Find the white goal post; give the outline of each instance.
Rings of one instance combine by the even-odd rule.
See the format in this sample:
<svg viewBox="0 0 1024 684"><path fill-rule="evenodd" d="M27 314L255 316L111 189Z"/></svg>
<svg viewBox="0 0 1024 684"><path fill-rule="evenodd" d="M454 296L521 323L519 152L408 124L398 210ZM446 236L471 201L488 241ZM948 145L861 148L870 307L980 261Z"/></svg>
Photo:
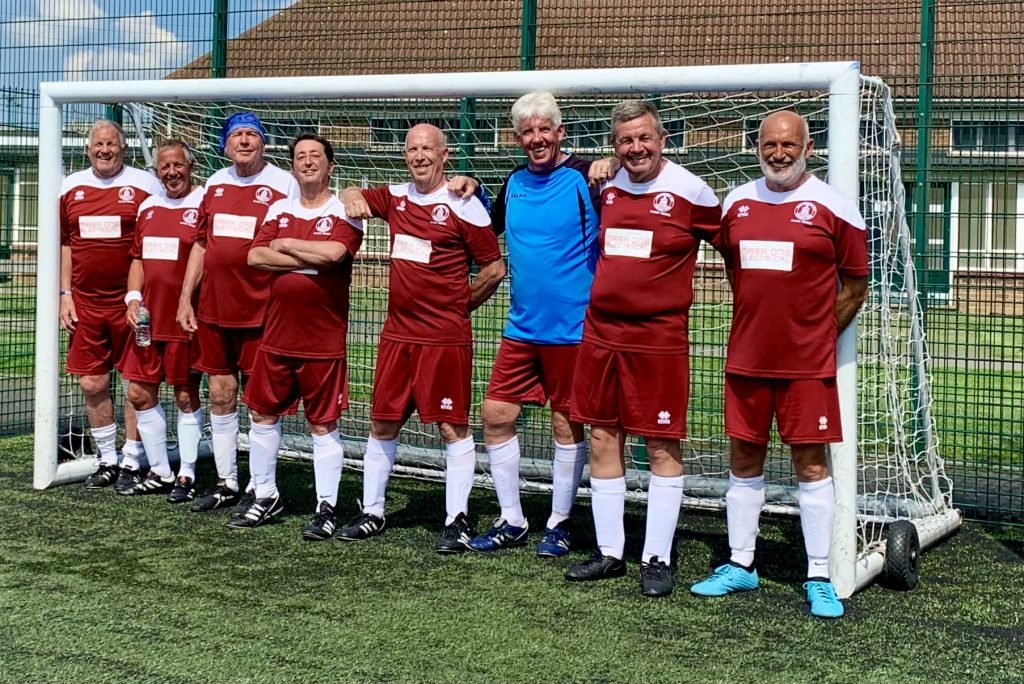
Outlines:
<svg viewBox="0 0 1024 684"><path fill-rule="evenodd" d="M40 89L39 161L39 222L36 325L35 488L83 480L94 468L91 459L79 458L58 462L61 367L58 303L60 250L58 212L59 180L64 173L64 108L69 105L126 103L213 106L217 103L289 103L325 100L344 102L397 99L404 102L482 98L512 98L533 90L549 90L560 98L610 98L628 96L699 96L707 93L820 92L823 115L827 120L827 182L851 199L861 196L864 79L856 62L809 63L586 70L275 78L41 83ZM957 528L960 515L952 509L949 482L945 477L934 436L934 420L929 411L927 360L906 230L891 227L892 216L902 222L902 190L898 167L898 137L890 120L889 148L875 152L896 166L880 167L892 189L884 196L871 199L874 209L889 216L881 231L897 253L900 295L893 295L883 277L880 289L874 277L872 297L880 309L870 314L872 325L886 325L890 309L897 312L906 353L895 359L880 353L878 363L889 364L892 383L871 393L904 392L902 380L911 375L920 386L911 389L920 407L915 419L922 424L920 439L902 436L902 419L893 420L899 440L916 440L922 444L909 463L902 460L903 444L881 450L893 455L893 476L908 485L875 487L888 466L858 464L858 421L865 402L858 399L857 321L840 336L837 359L844 441L832 448L831 463L838 502L830 570L839 595L845 597L871 582L884 570L887 540L883 527L899 520L910 520L926 548ZM686 503L702 507L722 507L721 494L704 499L687 493ZM766 505L766 511L794 512L796 505ZM872 395L867 401L891 407L892 398ZM885 345L871 339L872 348Z"/></svg>

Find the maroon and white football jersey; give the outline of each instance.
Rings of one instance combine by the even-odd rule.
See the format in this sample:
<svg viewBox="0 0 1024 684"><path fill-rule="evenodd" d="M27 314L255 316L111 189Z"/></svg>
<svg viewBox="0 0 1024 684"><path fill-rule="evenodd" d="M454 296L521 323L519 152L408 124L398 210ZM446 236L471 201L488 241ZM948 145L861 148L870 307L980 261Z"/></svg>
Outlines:
<svg viewBox="0 0 1024 684"><path fill-rule="evenodd" d="M275 238L290 238L318 242L334 241L344 245L348 253L340 263L327 267L272 272L269 299L261 343L261 350L284 356L314 359L345 358L353 257L361 245L364 226L363 221L347 218L343 204L334 196L325 203L317 208L304 208L297 197L280 200L270 207L267 217L252 243L253 247L269 246Z"/></svg>
<svg viewBox="0 0 1024 684"><path fill-rule="evenodd" d="M704 181L677 164L669 161L655 179L641 184L633 183L624 168L601 188L600 251L584 325L583 338L605 348L650 353L675 353L688 351L688 312L693 299L692 280L701 239L717 246L721 216L719 203L713 191Z"/></svg>
<svg viewBox="0 0 1024 684"><path fill-rule="evenodd" d="M199 223L199 208L204 192L203 187L196 187L187 197L173 199L161 194L151 196L140 206L132 252L133 259L142 259L144 276L143 301L151 316L152 338L157 341L188 341L188 336L176 322L177 306L191 248L195 241Z"/></svg>
<svg viewBox="0 0 1024 684"><path fill-rule="evenodd" d="M389 310L380 336L396 341L438 345L470 344L472 340L469 312L470 285L469 278L471 260L482 266L502 258L487 211L477 197L465 199L451 193L444 187L428 194L419 193L411 182L365 190L363 194L374 216L385 219L389 223L390 239Z"/></svg>
<svg viewBox="0 0 1024 684"><path fill-rule="evenodd" d="M730 192L725 201L722 231L727 263L733 271L733 315L725 372L757 377L782 378L825 378L835 376L835 353L837 334L834 315L839 276L866 277L869 273L865 224L854 202L812 176L799 187L784 193L769 191L763 179L750 182Z"/></svg>
<svg viewBox="0 0 1024 684"><path fill-rule="evenodd" d="M257 230L264 222L271 204L287 197L297 197L299 192L297 183L291 174L269 163L258 174L247 177L238 176L234 165L218 171L207 181L200 216L199 242L205 244L204 276L197 315L200 320L226 328L259 327L263 324L271 273L248 266L247 256Z"/></svg>
<svg viewBox="0 0 1024 684"><path fill-rule="evenodd" d="M73 297L76 305L94 308L123 310L129 268L139 206L149 197L163 191L159 182L151 173L125 166L116 177L101 179L90 168L70 174L63 180L60 201L61 246L71 246L72 258L71 270Z"/></svg>

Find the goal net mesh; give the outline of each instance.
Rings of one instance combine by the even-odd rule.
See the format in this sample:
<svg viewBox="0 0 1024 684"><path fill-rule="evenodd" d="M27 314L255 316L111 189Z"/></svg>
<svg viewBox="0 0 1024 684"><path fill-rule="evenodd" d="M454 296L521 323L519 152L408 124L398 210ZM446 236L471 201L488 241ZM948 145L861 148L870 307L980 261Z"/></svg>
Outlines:
<svg viewBox="0 0 1024 684"><path fill-rule="evenodd" d="M860 207L868 228L871 263L870 296L858 318L858 502L862 550L880 539L881 524L897 518L921 519L951 506L951 486L938 455L931 408L929 367L916 297L900 167L900 142L893 120L888 88L876 79L862 78L860 142ZM143 150L171 137L187 141L198 157L197 183L228 163L216 149L223 118L243 108L258 113L268 130L267 158L288 170L288 142L300 133L315 132L331 140L336 150L335 188L403 182L408 178L401 153L406 130L417 122L432 122L448 133L451 174L472 173L493 194L523 157L513 137L509 115L512 98L467 98L459 99L402 99L221 103L140 103L126 106L124 120L136 166L148 163ZM664 154L703 178L723 197L731 188L761 175L753 147L760 121L771 112L792 108L807 117L816 149L808 169L824 179L827 171L829 102L827 92L746 92L693 95L651 94L669 134ZM712 509L723 506L728 473L727 440L723 432L723 368L731 314L730 293L720 259L705 245L694 278L695 297L690 317L691 392L684 450L686 474L685 504ZM348 348L351 406L340 422L348 456L357 467L369 428L369 407L377 340L387 307L388 235L385 223L371 221L354 269ZM507 281L473 316L474 351L472 427L478 441L478 482L489 484L479 410L509 306ZM618 96L559 98L566 130L564 148L589 157L610 157L608 115ZM525 491L544 491L549 484L553 448L547 408L525 407L517 429L522 447L522 486ZM442 480L444 460L435 426L421 424L414 415L401 433L398 474ZM61 384L61 459L91 457L80 392L74 379L64 375ZM770 446L766 473L769 511L797 512L796 482L787 451L775 436ZM284 455L311 457L312 445L301 413L285 419ZM635 497L643 498L647 479L647 457L640 441L628 441L628 486ZM95 115L96 107L66 108L66 136L81 135ZM65 152L65 170L71 172L89 164L79 148ZM175 425L173 400L164 395L169 426ZM247 430L243 410L242 449Z"/></svg>

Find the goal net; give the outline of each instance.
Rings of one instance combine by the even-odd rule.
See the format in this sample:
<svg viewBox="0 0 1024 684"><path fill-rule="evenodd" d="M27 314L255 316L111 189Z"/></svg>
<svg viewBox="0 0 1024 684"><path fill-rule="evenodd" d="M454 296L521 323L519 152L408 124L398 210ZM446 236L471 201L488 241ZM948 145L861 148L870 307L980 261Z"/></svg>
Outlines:
<svg viewBox="0 0 1024 684"><path fill-rule="evenodd" d="M809 169L849 196L858 196L870 239L871 290L855 328L840 341L840 375L845 443L832 451L839 507L833 561L839 592L845 596L878 574L886 543L886 525L896 520L912 520L925 544L936 541L958 524L935 438L927 354L916 290L899 164L900 146L887 86L877 80L858 76L856 63L518 73L164 82L50 84L55 113L42 111L40 133L67 140L86 130L104 102L121 102L135 165L148 165L153 147L169 137L186 140L198 157L197 182L230 163L216 149L223 118L243 108L258 113L268 131L267 158L288 170L288 142L300 133L316 132L332 141L336 150L335 188L407 181L402 152L405 131L416 122L435 123L449 134L451 174L472 173L493 194L523 157L513 138L509 110L515 97L530 90L549 89L557 94L566 130L565 148L587 157L610 157L609 116L612 105L626 97L644 96L656 103L669 137L664 154L706 180L723 197L731 188L761 175L753 147L760 121L773 110L792 109L807 117L816 148ZM731 313L730 292L719 257L705 246L696 271L690 325L692 368L684 506L722 508L728 475L727 441L723 432L723 370ZM377 341L387 302L388 236L386 224L371 220L354 269L348 348L351 407L340 424L349 460L358 467L369 426L369 404ZM38 344L39 387L60 389L40 392L36 431L54 438L37 441L37 487L81 477L89 471L90 447L78 384L64 373L59 339ZM479 409L508 309L508 282L474 316L473 429L480 442ZM518 429L522 448L522 489L543 492L550 486L552 447L547 409L525 407ZM444 458L436 428L411 419L402 433L397 472L409 476L443 480ZM775 439L768 450L766 511L791 514L799 511L796 482L786 448ZM44 197L40 193L40 331L53 328L43 303L56 301L57 279L44 276L55 265L42 243L56 236L56 224L44 224L45 205L56 211L56 195ZM312 445L301 413L284 421L284 454L310 458ZM628 442L628 486L635 498L644 499L648 473L642 442ZM69 145L60 159L49 159L54 176L88 166L81 145ZM478 445L478 482L490 484L483 444ZM173 402L167 397L168 424L174 426Z"/></svg>

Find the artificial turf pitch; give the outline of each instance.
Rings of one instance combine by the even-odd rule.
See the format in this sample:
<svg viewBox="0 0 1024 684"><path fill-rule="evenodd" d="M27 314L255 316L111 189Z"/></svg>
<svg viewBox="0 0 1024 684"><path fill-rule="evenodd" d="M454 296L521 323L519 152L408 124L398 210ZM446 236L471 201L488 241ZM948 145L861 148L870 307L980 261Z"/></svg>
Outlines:
<svg viewBox="0 0 1024 684"><path fill-rule="evenodd" d="M677 540L676 594L654 601L639 596L638 562L644 511L632 505L626 510L628 577L586 585L568 584L561 576L567 565L588 555L593 542L588 501L578 503L573 553L566 559L542 561L527 547L487 555L437 556L432 548L444 511L442 485L395 479L389 494L389 527L382 537L358 544L303 542L299 533L314 509L311 464L282 461L278 472L288 514L281 522L251 531L228 530L225 513L194 514L164 503L161 497L124 497L71 485L40 493L31 489L31 439L0 439L0 682L264 683L382 682L1024 682L1024 528L997 528L971 524L923 557L920 586L906 594L872 586L847 601L847 617L834 622L809 618L803 599L804 556L797 520L764 518L758 557L763 586L756 592L720 599L697 599L686 591L727 549L722 515L682 512ZM362 475L346 470L339 505L342 520L355 513ZM479 530L498 507L491 491L477 491L470 503ZM523 501L535 530L543 526L549 501L533 495ZM200 479L213 479L211 463L200 464Z"/></svg>

